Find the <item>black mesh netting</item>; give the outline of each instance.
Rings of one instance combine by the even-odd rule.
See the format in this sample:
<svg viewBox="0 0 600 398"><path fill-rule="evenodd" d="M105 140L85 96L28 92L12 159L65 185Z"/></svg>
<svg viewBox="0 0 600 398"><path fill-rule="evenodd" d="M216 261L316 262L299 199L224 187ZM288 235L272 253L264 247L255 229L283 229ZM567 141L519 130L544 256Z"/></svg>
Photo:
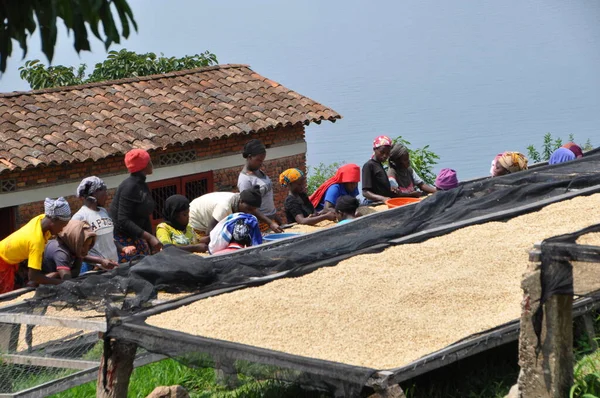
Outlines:
<svg viewBox="0 0 600 398"><path fill-rule="evenodd" d="M574 281L583 282L587 280L596 282L600 273L600 265L597 261L600 256L600 247L576 244L579 238L586 235L600 232L600 223L575 232L546 239L542 242L540 259L541 263L540 272L541 292L540 303L532 318L533 325L538 341L538 351L541 346L541 337L544 314L544 305L553 295L566 295L582 297L596 297L600 296L597 283L580 283L579 289L575 289ZM575 270L572 261L584 260ZM595 218L591 215L591 221L600 221L600 213Z"/></svg>
<svg viewBox="0 0 600 398"><path fill-rule="evenodd" d="M418 242L465 226L492 220L505 220L542 207L551 199L569 193L589 194L600 191L600 151L579 160L554 166L541 166L530 170L501 177L470 181L451 191L439 192L413 206L402 207L362 217L350 223L303 236L220 256L201 257L169 246L160 253L103 274L85 276L54 286L43 286L37 289L33 305L57 305L106 310L109 321L115 315L137 312L161 290L171 292L193 291L210 293L219 289L263 283L260 278L301 275L321 265L333 265L345 256L375 247L382 249L393 240L406 236L405 242ZM295 356L229 342L210 339L144 325L142 313L126 322L110 323L105 337L131 341L148 350L175 357L191 366L208 367L230 366L232 373L256 374L257 378L282 379L339 391L341 387L351 396L363 386L374 370ZM567 263L544 271L542 277L544 286L543 299L547 299L551 294L572 291Z"/></svg>
<svg viewBox="0 0 600 398"><path fill-rule="evenodd" d="M530 208L519 210L522 206L539 202L569 192L600 185L600 153L597 152L579 160L552 166L543 166L527 171L464 183L457 189L436 193L416 205L403 207L362 217L350 223L303 236L224 255L201 257L170 246L158 254L144 258L138 263L101 274L80 278L57 285L43 286L37 289L36 299L47 305L59 301L73 306L102 308L108 304L124 310L135 310L155 296L157 289L172 292L195 291L209 291L225 287L251 283L253 279L283 271L292 271L287 275L300 275L307 267L316 262L331 259L411 234L446 225L451 227L440 231L439 235L449 232L453 223L470 220L473 224L490 220L478 220L479 217L501 212L496 219L505 219L536 209ZM416 236L413 241L424 239Z"/></svg>

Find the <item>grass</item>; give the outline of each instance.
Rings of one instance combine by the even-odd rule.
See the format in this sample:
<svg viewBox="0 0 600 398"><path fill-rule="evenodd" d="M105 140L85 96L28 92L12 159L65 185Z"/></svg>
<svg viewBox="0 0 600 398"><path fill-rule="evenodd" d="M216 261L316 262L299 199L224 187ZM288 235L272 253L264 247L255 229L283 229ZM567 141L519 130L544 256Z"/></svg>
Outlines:
<svg viewBox="0 0 600 398"><path fill-rule="evenodd" d="M65 369L51 369L40 367L25 365L0 364L0 393L6 392L7 393L16 392L37 386L44 383L64 377L75 372L75 370Z"/></svg>
<svg viewBox="0 0 600 398"><path fill-rule="evenodd" d="M322 397L322 393L303 390L299 386L272 380L266 380L258 381L249 377L239 377L242 385L235 390L229 391L216 384L214 372L212 368L195 369L184 365L176 360L168 359L137 368L133 371L130 383L128 397L145 398L156 386L181 385L189 391L191 398L202 398L217 397L221 398L254 397L272 398L279 397ZM96 394L96 382L91 382L54 395L53 398L87 398Z"/></svg>
<svg viewBox="0 0 600 398"><path fill-rule="evenodd" d="M146 397L156 386L180 384L189 391L192 398L219 397L226 398L249 397L324 397L329 395L320 392L304 390L297 385L274 380L281 370L276 368L249 363L238 363L236 368L247 376L239 375L241 386L234 390L228 391L216 383L213 368L194 369L174 360L169 359L135 369L132 375L129 392L129 397ZM503 398L517 379L519 371L517 362L518 352L518 344L513 342L473 356L400 384L408 398ZM600 398L600 351L590 353L589 341L586 336L579 336L575 342L575 348L577 363L574 369L575 382L569 398ZM95 395L95 381L53 396L57 398L81 398ZM102 345L93 348L88 355L95 359L102 353ZM600 330L600 320L597 321L596 330Z"/></svg>

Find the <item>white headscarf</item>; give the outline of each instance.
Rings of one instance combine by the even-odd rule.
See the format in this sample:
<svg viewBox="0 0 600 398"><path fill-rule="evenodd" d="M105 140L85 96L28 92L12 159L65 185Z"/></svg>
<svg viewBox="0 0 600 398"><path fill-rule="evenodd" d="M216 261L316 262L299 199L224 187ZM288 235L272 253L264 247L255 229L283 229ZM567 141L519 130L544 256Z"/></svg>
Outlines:
<svg viewBox="0 0 600 398"><path fill-rule="evenodd" d="M44 202L45 215L51 218L57 218L61 220L66 221L70 220L71 216L71 212L70 207L67 201L62 197L57 198L59 199L54 200L50 198L46 198Z"/></svg>

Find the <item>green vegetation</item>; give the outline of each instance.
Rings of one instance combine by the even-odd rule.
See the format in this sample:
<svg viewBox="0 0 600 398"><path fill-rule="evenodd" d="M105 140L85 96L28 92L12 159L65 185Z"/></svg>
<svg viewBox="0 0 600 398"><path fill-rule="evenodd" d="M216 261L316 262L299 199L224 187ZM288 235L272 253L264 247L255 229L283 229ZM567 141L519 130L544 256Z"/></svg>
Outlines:
<svg viewBox="0 0 600 398"><path fill-rule="evenodd" d="M223 387L216 384L214 372L212 368L195 369L187 366L175 360L168 359L135 369L131 377L128 396L133 397L146 397L156 386L181 385L189 391L191 398L199 398L220 397L225 398L248 397L294 397L298 396L307 397L325 397L321 392L304 390L297 385L275 380L259 380L243 375L239 375L241 386L230 392ZM96 382L91 382L51 396L55 398L85 398L96 395ZM257 365L246 365L246 368L252 367L257 371Z"/></svg>
<svg viewBox="0 0 600 398"><path fill-rule="evenodd" d="M75 370L65 369L56 369L25 365L2 364L0 358L0 393L11 393L34 387L41 384L64 377L75 372Z"/></svg>
<svg viewBox="0 0 600 398"><path fill-rule="evenodd" d="M428 145L421 148L411 149L411 143L399 135L393 140L394 144L398 143L404 145L408 149L410 156L410 161L412 169L427 183L433 185L435 181L436 175L433 171L433 168L440 156L430 150ZM344 162L340 163L336 162L331 164L327 164L321 163L317 166L313 168L307 166L307 191L310 196L318 187L335 174L338 168L344 164Z"/></svg>
<svg viewBox="0 0 600 398"><path fill-rule="evenodd" d="M570 398L596 398L600 397L600 352L596 350L596 352L583 356L576 365L574 371L574 384L571 389L570 394Z"/></svg>
<svg viewBox="0 0 600 398"><path fill-rule="evenodd" d="M321 163L317 166L313 168L309 166L307 168L307 192L309 196L321 185L327 180L335 175L337 169L345 163L336 162L328 165Z"/></svg>
<svg viewBox="0 0 600 398"><path fill-rule="evenodd" d="M38 60L27 61L24 66L20 67L20 77L28 82L32 89L39 89L74 85L150 75L209 66L217 64L216 55L207 51L203 53L179 58L158 56L154 53L139 54L124 49L120 51L110 51L106 60L96 64L94 69L89 76L85 77L86 64L81 64L78 68L59 65L47 67Z"/></svg>
<svg viewBox="0 0 600 398"><path fill-rule="evenodd" d="M439 157L437 154L429 150L429 145L424 146L423 148L411 149L412 144L401 136L397 136L393 141L395 145L396 143L404 145L407 148L410 155L410 164L412 169L428 184L432 185L435 183L436 175L433 171L433 166L437 164Z"/></svg>
<svg viewBox="0 0 600 398"><path fill-rule="evenodd" d="M529 162L536 163L549 160L552 154L555 150L559 148L565 143L562 138L559 137L553 138L551 133L546 133L544 136L543 142L540 150L536 149L536 147L532 144L527 147ZM580 145L583 151L587 151L593 149L593 146L589 138L584 145ZM575 142L575 138L573 134L569 134L567 142Z"/></svg>
<svg viewBox="0 0 600 398"><path fill-rule="evenodd" d="M33 35L39 25L42 51L50 61L52 61L57 38L57 24L60 19L69 34L73 32L74 47L76 52L85 51L90 51L89 34L88 29L99 39L103 41L106 49L113 43L119 43L121 38L129 37L131 24L137 32L137 25L134 19L133 14L126 0L62 0L44 1L20 0L18 1L6 1L0 2L0 17L3 33L0 37L0 73L6 71L7 59L12 53L13 47L13 40L17 42L23 50L23 58L27 53L27 42ZM121 27L120 33L112 13L118 14L118 21Z"/></svg>

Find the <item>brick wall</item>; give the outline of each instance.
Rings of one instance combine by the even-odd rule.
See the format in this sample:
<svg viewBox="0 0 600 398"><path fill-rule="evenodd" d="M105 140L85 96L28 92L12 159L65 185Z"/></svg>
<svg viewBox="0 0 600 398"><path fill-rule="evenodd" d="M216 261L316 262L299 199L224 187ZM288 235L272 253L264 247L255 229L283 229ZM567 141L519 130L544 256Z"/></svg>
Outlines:
<svg viewBox="0 0 600 398"><path fill-rule="evenodd" d="M17 190L33 189L58 184L73 183L73 192L65 192L65 196L70 203L73 213L82 206L82 201L74 196L76 186L84 177L92 175L104 176L127 173L122 156L93 161L89 160L79 163L42 167L0 174L0 179L17 179ZM304 141L304 127L299 125L262 132L258 134L236 135L217 140L205 140L185 145L175 145L160 151L150 151L151 156L155 165L158 165L158 155L185 150L194 150L198 160L236 154L241 155L242 148L247 141L253 138L261 140L268 148L296 143ZM282 206L287 191L278 185L278 176L284 170L290 167L297 167L305 171L306 163L305 154L269 161L267 149L267 159L265 163L265 171L273 181L275 188L275 200L278 207ZM235 191L239 167L214 171L214 189L218 191ZM19 228L31 218L43 212L43 201L18 205L16 223ZM115 192L112 188L109 192L109 202Z"/></svg>

